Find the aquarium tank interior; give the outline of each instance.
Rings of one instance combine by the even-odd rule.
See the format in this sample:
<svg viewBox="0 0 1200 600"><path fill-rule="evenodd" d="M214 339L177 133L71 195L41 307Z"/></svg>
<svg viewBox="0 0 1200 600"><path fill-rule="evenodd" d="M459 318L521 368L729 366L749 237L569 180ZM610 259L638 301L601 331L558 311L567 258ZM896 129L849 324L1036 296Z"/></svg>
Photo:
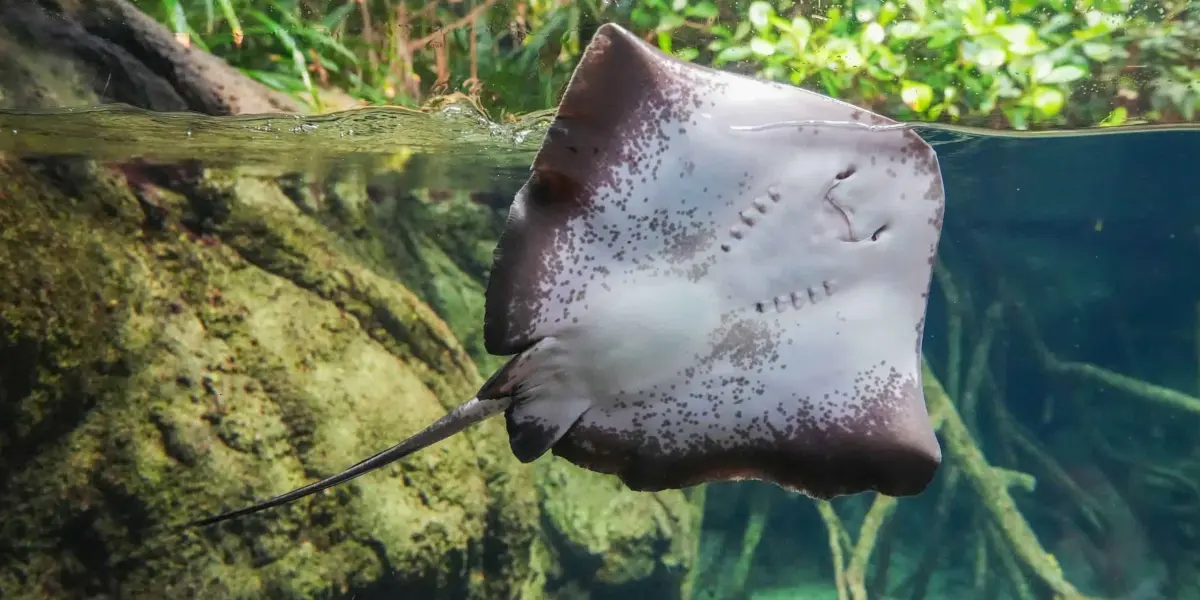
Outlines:
<svg viewBox="0 0 1200 600"><path fill-rule="evenodd" d="M3 0L0 4L0 599L725 600L1200 600L1200 2L1174 0Z"/></svg>

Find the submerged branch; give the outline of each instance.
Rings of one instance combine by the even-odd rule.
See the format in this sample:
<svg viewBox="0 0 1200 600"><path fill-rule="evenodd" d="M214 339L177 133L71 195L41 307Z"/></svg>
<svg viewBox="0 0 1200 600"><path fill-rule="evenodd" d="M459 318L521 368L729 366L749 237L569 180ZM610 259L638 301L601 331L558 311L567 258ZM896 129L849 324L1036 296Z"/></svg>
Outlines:
<svg viewBox="0 0 1200 600"><path fill-rule="evenodd" d="M949 453L965 474L1001 533L1003 539L1020 561L1026 566L1060 598L1084 598L1065 578L1056 561L1045 552L1029 524L1019 512L1009 491L1010 480L989 464L974 441L944 388L927 364L923 360L923 374L925 395L932 412L945 412L941 429Z"/></svg>
<svg viewBox="0 0 1200 600"><path fill-rule="evenodd" d="M946 382L947 388L952 397L958 398L960 393L962 341L963 316L962 298L948 270L940 261L934 264L934 274L938 283L947 306L947 359Z"/></svg>
<svg viewBox="0 0 1200 600"><path fill-rule="evenodd" d="M828 532L828 541L830 548L835 577L835 584L838 600L849 600L847 592L843 539L849 538L840 520L829 501L820 500L815 502L817 508Z"/></svg>
<svg viewBox="0 0 1200 600"><path fill-rule="evenodd" d="M1001 304L995 303L987 309L980 339L973 352L966 376L965 387L959 396L951 393L951 397L959 400L964 421L968 424L970 430L979 433L977 410L979 391L988 368L990 354L997 328L1003 313L1003 308Z"/></svg>
<svg viewBox="0 0 1200 600"><path fill-rule="evenodd" d="M1174 389L1154 384L1109 370L1090 363L1063 360L1051 351L1041 335L1033 318L1021 303L1010 301L1007 303L1013 308L1017 318L1017 323L1025 332L1044 367L1049 371L1079 377L1117 389L1167 407L1200 415L1200 398Z"/></svg>
<svg viewBox="0 0 1200 600"><path fill-rule="evenodd" d="M1200 398L1169 388L1117 373L1101 367L1087 363L1062 361L1050 354L1046 366L1052 371L1081 377L1110 386L1164 406L1200 415Z"/></svg>
<svg viewBox="0 0 1200 600"><path fill-rule="evenodd" d="M847 566L845 577L847 589L851 600L867 600L866 579L867 566L881 529L896 507L897 498L878 494L864 518L860 528L858 540L854 546L850 560Z"/></svg>
<svg viewBox="0 0 1200 600"><path fill-rule="evenodd" d="M929 530L929 538L917 568L906 582L898 589L898 592L911 587L910 600L923 600L928 590L929 584L947 544L944 537L954 500L956 499L962 472L957 466L949 463L942 489L935 506L932 525Z"/></svg>
<svg viewBox="0 0 1200 600"><path fill-rule="evenodd" d="M1033 594L1028 583L1023 575L1020 567L1014 555L1014 548L1006 543L1005 537L999 532L994 524L990 524L986 529L986 537L989 546L999 558L1006 579L1009 583L1013 591L1013 596L1018 600L1034 600Z"/></svg>
<svg viewBox="0 0 1200 600"><path fill-rule="evenodd" d="M750 511L747 525L743 533L741 548L726 590L726 597L742 597L746 595L745 585L748 578L754 555L761 540L762 534L769 517L771 502L771 495L765 490L755 490L751 492Z"/></svg>
<svg viewBox="0 0 1200 600"><path fill-rule="evenodd" d="M686 494L693 511L694 526L701 535L696 535L692 541L692 555L698 558L701 554L701 545L708 486L703 484L694 487ZM681 586L681 600L691 600L696 594L697 583L700 575L700 569L693 567L688 570Z"/></svg>
<svg viewBox="0 0 1200 600"><path fill-rule="evenodd" d="M975 538L973 576L974 598L988 598L989 585L993 582L993 578L989 577L992 571L989 558L989 544L992 536L986 534L986 530L978 526L985 518L977 512L974 521L976 531L985 531L985 535L977 535Z"/></svg>
<svg viewBox="0 0 1200 600"><path fill-rule="evenodd" d="M1097 529L1102 527L1099 515L1103 512L1095 499L1083 489L1065 469L1018 423L1001 401L996 400L992 408L1000 432L1035 463L1052 486L1064 493L1069 500L1091 526ZM992 387L996 385L994 381L988 381ZM994 399L999 397L993 394Z"/></svg>

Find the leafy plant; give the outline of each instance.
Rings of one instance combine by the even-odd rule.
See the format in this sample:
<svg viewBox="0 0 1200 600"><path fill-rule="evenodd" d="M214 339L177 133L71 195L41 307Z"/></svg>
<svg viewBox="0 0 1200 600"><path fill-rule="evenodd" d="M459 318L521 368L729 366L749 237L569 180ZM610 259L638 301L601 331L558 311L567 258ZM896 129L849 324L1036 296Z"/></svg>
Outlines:
<svg viewBox="0 0 1200 600"><path fill-rule="evenodd" d="M589 3L531 0L516 3L482 0L435 2L389 0L139 0L139 7L172 28L179 43L193 45L222 57L253 78L321 107L335 101L339 91L361 103L418 106L432 95L459 92L475 96L485 107L503 112L526 112L555 105L557 92L569 76L581 46L578 32L587 25L582 22L593 8Z"/></svg>
<svg viewBox="0 0 1200 600"><path fill-rule="evenodd" d="M338 90L363 103L418 106L432 95L462 92L497 117L552 107L588 38L601 21L617 21L682 59L755 72L758 76L807 87L901 119L957 122L1022 129L1031 127L1109 125L1137 121L1173 122L1194 119L1200 107L1200 9L1183 0L1147 3L1140 0L838 0L820 2L705 0L519 0L446 0L439 2L379 0L142 0L143 7L172 27L181 43L194 44L225 58L259 81L321 105Z"/></svg>
<svg viewBox="0 0 1200 600"><path fill-rule="evenodd" d="M659 47L683 57L706 59L716 66L741 63L752 67L759 76L806 86L903 119L958 122L964 119L1023 130L1034 125L1089 125L1127 120L1132 113L1145 120L1168 121L1193 118L1200 104L1200 74L1196 54L1200 44L1200 15L1195 10L1155 11L1143 6L1135 15L1131 0L1020 0L991 4L981 0L897 0L829 3L820 8L808 3L758 1L730 8L728 25L694 21L694 9L682 2L648 2L639 19L643 25L658 19ZM707 28L712 38L703 46L683 48L669 42L670 32L693 23ZM1130 69L1146 69L1142 78L1124 76Z"/></svg>

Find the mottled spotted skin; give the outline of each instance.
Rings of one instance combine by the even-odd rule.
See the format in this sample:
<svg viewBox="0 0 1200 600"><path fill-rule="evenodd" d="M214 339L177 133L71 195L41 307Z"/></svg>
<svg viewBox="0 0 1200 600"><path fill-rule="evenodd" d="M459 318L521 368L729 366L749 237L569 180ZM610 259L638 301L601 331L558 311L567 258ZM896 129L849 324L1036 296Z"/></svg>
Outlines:
<svg viewBox="0 0 1200 600"><path fill-rule="evenodd" d="M526 185L518 194L498 250L487 294L486 345L495 354L516 354L534 384L481 390L480 397L516 396L507 418L516 454L528 461L549 450L583 467L618 475L633 489L656 490L726 479L759 478L818 497L878 490L895 496L923 491L940 463L940 449L927 418L920 382L920 341L932 266L945 204L940 171L934 150L910 130L875 131L828 126L736 132L731 127L794 120L893 122L873 113L806 91L698 67L669 58L617 26L601 27L575 73Z"/></svg>
<svg viewBox="0 0 1200 600"><path fill-rule="evenodd" d="M933 149L909 130L870 131L852 127L775 127L753 131L733 127L813 120L890 124L880 116L810 92L676 62L613 24L600 27L581 60L498 245L486 297L485 343L490 353L515 356L473 398L406 440L331 476L266 501L193 523L210 524L294 501L399 460L500 412L505 413L513 453L524 462L550 451L586 468L617 475L634 490L661 490L720 480L758 478L822 498L873 490L896 496L917 494L929 484L942 457L924 406L919 361L927 294L945 208L940 170Z"/></svg>

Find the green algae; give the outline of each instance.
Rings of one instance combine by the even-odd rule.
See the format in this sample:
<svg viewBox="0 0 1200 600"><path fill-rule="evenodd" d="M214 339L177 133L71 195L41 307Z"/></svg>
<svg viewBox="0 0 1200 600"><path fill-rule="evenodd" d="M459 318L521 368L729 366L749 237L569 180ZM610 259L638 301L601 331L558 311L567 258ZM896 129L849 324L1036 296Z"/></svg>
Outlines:
<svg viewBox="0 0 1200 600"><path fill-rule="evenodd" d="M170 231L138 238L133 220L109 230L68 198L28 193L39 183L7 168L2 222L27 225L5 228L3 251L5 290L22 294L3 297L3 318L10 338L37 336L59 352L31 365L47 391L4 406L15 415L4 445L32 458L27 468L15 468L5 499L3 531L18 555L35 553L20 540L53 540L56 527L79 527L106 550L108 565L47 564L64 578L94 578L97 589L119 581L130 590L221 589L231 597L310 597L328 589L369 587L390 580L429 591L459 588L464 596L486 597L485 578L448 572L447 563L467 566L488 533L486 520L491 491L466 437L446 442L399 467L248 524L242 536L207 531L175 536L147 534L149 522L169 523L302 484L314 473L329 473L361 458L362 448L392 444L397 431L412 431L445 413L428 382L432 370L460 373L457 380L433 387L462 391L474 383L451 336L435 338L443 363L417 368L414 354L433 355L418 343L407 353L388 350L408 347L398 340L386 345L364 334L360 322L317 293L251 264L233 247ZM351 299L344 286L295 276L325 294L346 293L348 306L374 306L376 320L390 303L405 309L404 322L431 331L447 331L430 311L406 300L401 287L376 281L355 286L365 292ZM40 449L19 423L76 422L76 426ZM5 592L30 593L19 581L35 570L32 561L3 574ZM507 521L528 539L532 513ZM89 391L86 406L64 404L76 389ZM53 302L41 303L36 289L57 290ZM388 336L387 327L372 327L376 336ZM92 555L81 542L74 554Z"/></svg>
<svg viewBox="0 0 1200 600"><path fill-rule="evenodd" d="M693 541L699 533L700 522L683 492L677 490L648 494L631 491L614 477L580 470L561 460L537 462L543 512L564 568L572 571L576 580L589 581L591 596L606 598L683 598L682 580L695 560Z"/></svg>

